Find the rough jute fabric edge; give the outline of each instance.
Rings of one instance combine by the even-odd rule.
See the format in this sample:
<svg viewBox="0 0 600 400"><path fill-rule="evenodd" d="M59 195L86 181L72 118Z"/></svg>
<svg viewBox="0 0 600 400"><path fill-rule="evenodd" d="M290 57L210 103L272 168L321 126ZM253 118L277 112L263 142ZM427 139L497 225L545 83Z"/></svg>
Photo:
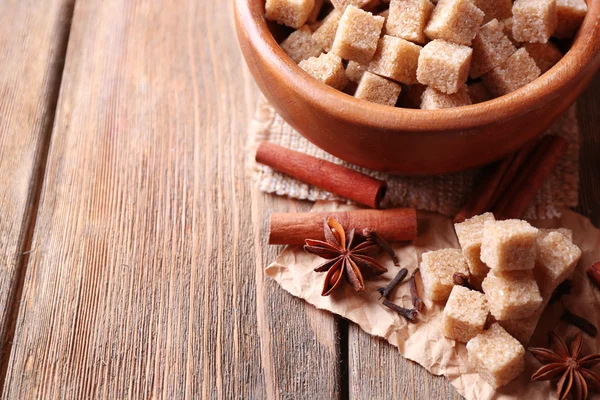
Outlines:
<svg viewBox="0 0 600 400"><path fill-rule="evenodd" d="M485 176L485 167L447 175L420 177L412 177L392 175L370 170L347 163L329 154L312 144L283 120L261 94L258 102L254 118L250 124L247 151L247 168L253 175L261 191L293 198L313 201L324 200L346 200L321 189L297 180L254 162L254 155L259 142L267 141L348 167L388 182L389 190L383 205L387 208L397 206L409 206L450 216L455 215L468 198L476 186ZM567 153L537 194L525 216L531 219L549 219L561 216L561 207L576 207L578 202L579 168L579 128L577 120L575 106L572 106L547 132L565 137L570 143Z"/></svg>

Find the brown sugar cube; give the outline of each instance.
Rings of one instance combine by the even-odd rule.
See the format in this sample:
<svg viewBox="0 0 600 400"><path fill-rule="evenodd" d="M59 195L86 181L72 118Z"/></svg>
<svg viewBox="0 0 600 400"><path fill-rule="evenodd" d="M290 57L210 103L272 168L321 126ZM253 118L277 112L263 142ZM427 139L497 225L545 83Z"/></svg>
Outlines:
<svg viewBox="0 0 600 400"><path fill-rule="evenodd" d="M520 44L521 43L514 39L512 27L513 27L513 18L511 17L512 18L508 18L501 21L500 22L503 28L503 32L516 47L519 47Z"/></svg>
<svg viewBox="0 0 600 400"><path fill-rule="evenodd" d="M331 2L335 8L343 11L349 6L354 6L358 8L365 9L371 9L379 5L382 2L379 0L331 0Z"/></svg>
<svg viewBox="0 0 600 400"><path fill-rule="evenodd" d="M348 6L345 10L340 20L331 51L336 54L345 59L355 61L364 64L368 64L375 53L377 49L379 39L384 22L384 18L380 16L376 16L353 6Z"/></svg>
<svg viewBox="0 0 600 400"><path fill-rule="evenodd" d="M346 68L346 76L348 80L352 82L359 83L365 71L367 70L366 67L354 61L349 61Z"/></svg>
<svg viewBox="0 0 600 400"><path fill-rule="evenodd" d="M290 36L281 43L281 47L285 52L294 62L298 63L303 60L313 57L319 56L322 52L322 48L313 38L309 27L305 25L304 26L290 34Z"/></svg>
<svg viewBox="0 0 600 400"><path fill-rule="evenodd" d="M543 296L549 296L559 284L572 274L581 257L582 253L578 246L572 243L566 236L560 232L546 232L541 233L537 240L537 254L534 273Z"/></svg>
<svg viewBox="0 0 600 400"><path fill-rule="evenodd" d="M457 93L447 94L436 90L430 87L426 88L422 95L420 108L424 110L433 110L458 107L472 104L466 85L464 85Z"/></svg>
<svg viewBox="0 0 600 400"><path fill-rule="evenodd" d="M454 225L457 236L464 255L468 265L471 277L476 279L480 285L489 271L489 267L481 261L481 245L483 234L483 229L485 221L495 221L493 214L488 212L481 215L475 216L460 223Z"/></svg>
<svg viewBox="0 0 600 400"><path fill-rule="evenodd" d="M556 232L561 234L566 237L568 241L572 242L573 240L573 234L571 230L566 228L558 228L556 229L539 229L540 233L540 236L546 235L551 232Z"/></svg>
<svg viewBox="0 0 600 400"><path fill-rule="evenodd" d="M318 57L312 57L299 63L300 67L315 78L332 87L339 90L343 90L347 83L345 72L341 58L334 54L328 53L330 54L322 54Z"/></svg>
<svg viewBox="0 0 600 400"><path fill-rule="evenodd" d="M499 67L495 68L482 76L484 83L490 92L495 96L501 96L507 94L520 88L531 82L541 75L541 71L525 48L520 48Z"/></svg>
<svg viewBox="0 0 600 400"><path fill-rule="evenodd" d="M506 331L523 345L525 346L529 341L533 335L537 326L541 312L536 311L532 316L526 318L497 321ZM543 312L543 307L540 307L539 310Z"/></svg>
<svg viewBox="0 0 600 400"><path fill-rule="evenodd" d="M335 38L336 33L342 14L339 10L333 9L323 21L321 25L313 32L313 38L320 44L324 51L330 52Z"/></svg>
<svg viewBox="0 0 600 400"><path fill-rule="evenodd" d="M536 64L540 69L542 74L544 73L554 66L563 56L560 50L552 43L548 42L549 43L526 43L524 46L528 53L534 60Z"/></svg>
<svg viewBox="0 0 600 400"><path fill-rule="evenodd" d="M495 18L481 27L477 35L473 41L473 53L470 71L471 78L477 78L495 68L501 66L506 59L516 52L517 49L503 32L503 27Z"/></svg>
<svg viewBox="0 0 600 400"><path fill-rule="evenodd" d="M389 16L386 23L386 34L391 35L413 42L420 44L424 44L427 39L424 33L425 27L435 6L428 0L390 0Z"/></svg>
<svg viewBox="0 0 600 400"><path fill-rule="evenodd" d="M474 4L481 10L485 13L483 22L486 23L494 19L496 19L500 21L504 19L512 17L512 7L513 5L512 0L474 0Z"/></svg>
<svg viewBox="0 0 600 400"><path fill-rule="evenodd" d="M557 13L556 0L516 0L513 6L513 35L516 40L522 42L535 42L546 43L557 27Z"/></svg>
<svg viewBox="0 0 600 400"><path fill-rule="evenodd" d="M472 49L468 47L459 45L442 40L434 40L424 46L420 53L418 61L417 78L419 83L429 86L439 91L450 94L456 93L462 88L468 77L472 55Z"/></svg>
<svg viewBox="0 0 600 400"><path fill-rule="evenodd" d="M489 312L487 301L482 293L456 285L452 290L444 309L442 327L443 333L446 337L465 343L483 331Z"/></svg>
<svg viewBox="0 0 600 400"><path fill-rule="evenodd" d="M422 47L400 38L386 35L380 39L377 49L368 67L369 71L401 83L408 84L417 84L417 69L420 51Z"/></svg>
<svg viewBox="0 0 600 400"><path fill-rule="evenodd" d="M481 260L493 270L502 271L527 270L533 269L536 257L536 243L539 233L538 229L525 222L527 221L513 219L501 221L484 221L481 245Z"/></svg>
<svg viewBox="0 0 600 400"><path fill-rule="evenodd" d="M493 97L482 82L477 82L472 84L468 85L468 92L470 97L473 104L476 104L491 100Z"/></svg>
<svg viewBox="0 0 600 400"><path fill-rule="evenodd" d="M266 19L297 29L304 25L308 19L314 6L315 0L266 0L265 11L265 15Z"/></svg>
<svg viewBox="0 0 600 400"><path fill-rule="evenodd" d="M408 85L403 88L403 95L401 98L402 102L401 107L406 108L419 109L421 105L422 96L427 87L423 85L419 84L413 85Z"/></svg>
<svg viewBox="0 0 600 400"><path fill-rule="evenodd" d="M420 269L425 295L433 301L440 302L445 301L449 296L454 285L453 278L454 273L468 274L468 267L461 250L457 249L441 249L443 250L430 251L423 254Z"/></svg>
<svg viewBox="0 0 600 400"><path fill-rule="evenodd" d="M557 25L553 35L559 38L572 38L575 34L582 22L587 12L587 6L585 0L556 0L557 12Z"/></svg>
<svg viewBox="0 0 600 400"><path fill-rule="evenodd" d="M523 271L497 272L492 269L485 278L482 284L483 291L486 295L489 305L491 314L498 320L525 318L530 316L536 311L543 301L537 284L532 271Z"/></svg>
<svg viewBox="0 0 600 400"><path fill-rule="evenodd" d="M483 11L476 7L471 0L439 0L424 31L427 36L432 39L442 39L462 45L469 46L476 35L484 17Z"/></svg>
<svg viewBox="0 0 600 400"><path fill-rule="evenodd" d="M401 86L398 84L382 77L376 75L369 72L364 72L354 96L357 98L362 99L376 103L391 106L395 106L401 91Z"/></svg>
<svg viewBox="0 0 600 400"><path fill-rule="evenodd" d="M313 8L307 19L307 24L313 24L317 22L318 18L319 15L323 7L324 1L325 0L315 0Z"/></svg>
<svg viewBox="0 0 600 400"><path fill-rule="evenodd" d="M525 348L503 328L497 323L493 323L489 329L481 333L469 341L466 346L468 354L469 365L486 381L496 389L510 382L523 372L525 365Z"/></svg>

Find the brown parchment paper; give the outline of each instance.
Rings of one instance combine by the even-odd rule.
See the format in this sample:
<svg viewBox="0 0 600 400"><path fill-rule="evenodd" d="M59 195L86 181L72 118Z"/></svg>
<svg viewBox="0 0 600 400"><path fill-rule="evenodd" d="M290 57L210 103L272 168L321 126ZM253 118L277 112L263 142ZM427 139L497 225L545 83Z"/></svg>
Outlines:
<svg viewBox="0 0 600 400"><path fill-rule="evenodd" d="M398 348L401 355L420 364L433 374L446 376L454 387L467 399L555 399L555 386L547 382L529 383L529 377L540 365L528 352L526 359L526 370L520 377L496 391L468 367L466 345L445 338L441 332L441 319L443 306L424 299L426 307L416 324L410 323L382 305L376 288L385 285L398 271L387 255L380 255L379 260L389 271L378 278L365 281L366 287L364 292L356 293L346 284L327 298L320 295L325 274L312 271L323 260L304 252L301 246L288 246L266 270L266 274L277 281L283 289L317 307L339 315L357 324L369 334L383 338ZM531 221L533 225L546 228L566 227L574 232L574 241L582 250L583 256L573 276L573 292L546 308L529 346L547 346L547 332L550 328L563 337L574 334L578 329L562 322L559 318L565 306L598 326L599 317L598 309L600 292L591 285L584 272L593 263L600 260L600 232L584 217L565 208L560 219ZM414 243L397 243L392 246L401 260L401 265L409 270L409 275L417 267L422 253L431 250L452 247L459 247L450 218L433 213L419 212L419 237ZM406 307L412 307L408 284L404 283L396 290L391 300ZM332 202L318 202L312 211L329 211L355 209L355 207ZM598 352L600 342L584 334L584 353ZM417 274L419 287L422 291L420 278Z"/></svg>

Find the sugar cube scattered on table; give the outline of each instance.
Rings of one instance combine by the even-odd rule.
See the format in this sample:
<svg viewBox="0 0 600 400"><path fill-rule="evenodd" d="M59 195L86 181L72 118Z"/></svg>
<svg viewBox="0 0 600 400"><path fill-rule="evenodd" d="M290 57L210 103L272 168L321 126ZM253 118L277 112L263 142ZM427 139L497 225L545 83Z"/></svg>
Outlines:
<svg viewBox="0 0 600 400"><path fill-rule="evenodd" d="M339 22L342 16L342 12L334 8L325 18L322 23L313 33L313 38L320 44L324 51L328 52L331 51L335 38Z"/></svg>
<svg viewBox="0 0 600 400"><path fill-rule="evenodd" d="M473 50L469 47L456 44L440 39L432 41L423 47L420 53L418 60L417 78L419 83L429 86L439 91L450 94L457 93L464 85L468 77Z"/></svg>
<svg viewBox="0 0 600 400"><path fill-rule="evenodd" d="M453 274L458 273L468 275L468 267L461 250L457 249L441 249L443 250L430 251L423 254L420 269L425 294L430 300L439 302L447 300L454 285Z"/></svg>
<svg viewBox="0 0 600 400"><path fill-rule="evenodd" d="M495 68L501 66L506 59L516 52L517 49L503 32L503 27L495 18L481 27L477 35L473 41L472 49L473 53L470 71L471 78L477 78Z"/></svg>
<svg viewBox="0 0 600 400"><path fill-rule="evenodd" d="M454 225L457 236L468 265L471 275L477 282L479 286L489 271L489 267L485 263L481 261L481 246L483 234L483 229L485 221L495 221L493 214L488 212L481 215L475 216L460 223Z"/></svg>
<svg viewBox="0 0 600 400"><path fill-rule="evenodd" d="M348 6L345 10L340 20L336 33L334 42L331 51L344 59L358 62L362 64L367 64L371 59L377 49L379 39L384 21L383 17L377 16L353 6Z"/></svg>
<svg viewBox="0 0 600 400"><path fill-rule="evenodd" d="M483 82L491 93L496 96L501 96L507 94L520 88L531 82L541 75L541 71L525 48L520 48L499 67L493 69L482 76Z"/></svg>
<svg viewBox="0 0 600 400"><path fill-rule="evenodd" d="M557 25L553 35L559 38L572 38L581 24L587 12L587 3L583 0L556 0L557 20Z"/></svg>
<svg viewBox="0 0 600 400"><path fill-rule="evenodd" d="M361 99L385 105L391 106L395 105L401 92L401 86L398 84L392 81L369 72L364 72L363 76L359 83L355 93L355 97Z"/></svg>
<svg viewBox="0 0 600 400"><path fill-rule="evenodd" d="M439 0L424 31L427 36L432 39L442 39L462 45L469 46L476 35L484 17L483 11L476 7L471 0Z"/></svg>
<svg viewBox="0 0 600 400"><path fill-rule="evenodd" d="M417 69L420 51L422 47L401 38L385 35L380 40L376 51L368 67L369 71L381 76L386 77L398 82L406 84L413 84L417 83Z"/></svg>
<svg viewBox="0 0 600 400"><path fill-rule="evenodd" d="M343 11L349 6L354 6L358 8L366 9L370 9L375 7L382 2L379 0L331 0L331 2L335 8Z"/></svg>
<svg viewBox="0 0 600 400"><path fill-rule="evenodd" d="M548 301L544 301L532 315L525 318L496 321L501 326L513 337L523 345L527 345L534 333L540 318Z"/></svg>
<svg viewBox="0 0 600 400"><path fill-rule="evenodd" d="M343 90L347 83L344 66L340 57L331 53L326 54L322 54L318 57L312 57L306 60L301 61L299 65L303 70L322 82L338 90Z"/></svg>
<svg viewBox="0 0 600 400"><path fill-rule="evenodd" d="M304 25L304 26L290 34L288 38L283 41L280 46L284 51L294 62L298 63L303 60L313 57L317 57L322 53L322 49L318 42L316 42L312 36L312 32L308 26Z"/></svg>
<svg viewBox="0 0 600 400"><path fill-rule="evenodd" d="M516 40L522 42L535 42L546 43L554 32L557 26L557 7L556 0L516 0L513 5L513 35Z"/></svg>
<svg viewBox="0 0 600 400"><path fill-rule="evenodd" d="M531 270L503 272L499 272L492 269L483 281L482 287L488 301L491 314L498 320L525 318L532 315L539 307L543 302L537 283Z"/></svg>
<svg viewBox="0 0 600 400"><path fill-rule="evenodd" d="M537 254L534 272L537 281L543 296L549 296L559 284L572 274L581 257L582 253L579 247L572 243L566 236L559 232L553 231L548 232L544 232L537 238Z"/></svg>
<svg viewBox="0 0 600 400"><path fill-rule="evenodd" d="M485 13L483 22L486 23L494 19L501 20L512 17L512 8L513 4L512 0L474 0L474 4L481 10Z"/></svg>
<svg viewBox="0 0 600 400"><path fill-rule="evenodd" d="M466 85L463 85L457 93L449 94L444 93L430 87L426 88L421 97L421 103L420 108L424 110L433 110L471 105L472 103Z"/></svg>
<svg viewBox="0 0 600 400"><path fill-rule="evenodd" d="M386 22L386 34L391 35L423 45L426 41L424 30L434 8L434 5L428 0L391 0L389 8L389 15Z"/></svg>
<svg viewBox="0 0 600 400"><path fill-rule="evenodd" d="M346 68L346 76L348 80L352 82L359 83L365 71L367 70L366 67L354 61L349 61Z"/></svg>
<svg viewBox="0 0 600 400"><path fill-rule="evenodd" d="M324 0L315 0L313 8L310 13L307 19L307 24L313 24L317 22L318 18L319 15L322 9L324 4Z"/></svg>
<svg viewBox="0 0 600 400"><path fill-rule="evenodd" d="M468 354L469 365L485 380L495 388L499 388L511 381L523 372L525 364L525 349L518 341L509 334L498 324L494 322L489 329L481 333L469 341L466 346Z"/></svg>
<svg viewBox="0 0 600 400"><path fill-rule="evenodd" d="M478 82L468 85L468 93L470 97L473 104L476 104L490 100L494 97L491 94L482 82Z"/></svg>
<svg viewBox="0 0 600 400"><path fill-rule="evenodd" d="M486 300L484 294L461 286L455 285L451 292L443 312L442 330L446 337L462 342L467 342L481 332L482 332L489 313L489 308Z"/></svg>
<svg viewBox="0 0 600 400"><path fill-rule="evenodd" d="M534 60L536 64L540 70L542 74L544 73L554 66L563 56L560 50L552 43L548 42L549 43L526 43L524 46L528 53Z"/></svg>
<svg viewBox="0 0 600 400"><path fill-rule="evenodd" d="M481 260L489 267L493 270L502 271L525 270L533 269L536 257L536 242L540 230L530 225L527 221L513 219L501 221L485 221L483 227L481 250Z"/></svg>
<svg viewBox="0 0 600 400"><path fill-rule="evenodd" d="M266 0L265 11L265 15L267 19L272 20L284 25L297 29L304 25L307 21L315 4L315 0Z"/></svg>

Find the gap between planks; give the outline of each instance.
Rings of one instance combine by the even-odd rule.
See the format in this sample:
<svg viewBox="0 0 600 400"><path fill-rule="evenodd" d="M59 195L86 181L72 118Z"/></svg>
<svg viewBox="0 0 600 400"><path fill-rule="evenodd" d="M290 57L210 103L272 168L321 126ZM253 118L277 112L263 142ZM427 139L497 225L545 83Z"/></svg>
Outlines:
<svg viewBox="0 0 600 400"><path fill-rule="evenodd" d="M51 70L47 100L48 104L46 120L41 132L42 139L35 151L35 161L34 170L27 198L27 208L22 221L19 238L19 250L16 268L16 277L14 285L11 289L10 297L7 306L9 310L5 326L0 328L0 394L3 393L12 347L25 277L30 253L36 249L31 249L32 240L37 218L40 198L44 181L45 174L60 90L63 78L64 68L75 5L75 0L65 5L63 24L57 32L57 41L55 58L49 61L54 66Z"/></svg>

